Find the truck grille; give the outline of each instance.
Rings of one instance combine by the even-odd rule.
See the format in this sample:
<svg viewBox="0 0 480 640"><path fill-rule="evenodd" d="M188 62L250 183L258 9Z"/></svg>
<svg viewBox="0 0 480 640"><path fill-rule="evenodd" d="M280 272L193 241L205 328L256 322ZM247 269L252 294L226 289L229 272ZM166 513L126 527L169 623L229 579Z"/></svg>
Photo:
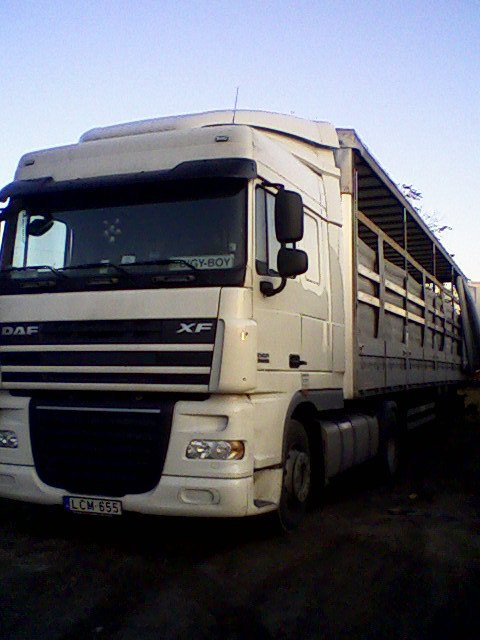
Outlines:
<svg viewBox="0 0 480 640"><path fill-rule="evenodd" d="M117 497L150 491L157 485L161 477L169 440L174 403L165 403L161 406L117 407L103 406L99 403L91 407L47 404L35 399L31 401L30 416L30 427L33 457L39 478L49 486L61 488L71 493Z"/></svg>
<svg viewBox="0 0 480 640"><path fill-rule="evenodd" d="M166 320L143 320L48 322L26 325L0 325L0 363L3 387L7 389L105 389L129 391L207 391L209 386L216 326L216 319L170 319Z"/></svg>

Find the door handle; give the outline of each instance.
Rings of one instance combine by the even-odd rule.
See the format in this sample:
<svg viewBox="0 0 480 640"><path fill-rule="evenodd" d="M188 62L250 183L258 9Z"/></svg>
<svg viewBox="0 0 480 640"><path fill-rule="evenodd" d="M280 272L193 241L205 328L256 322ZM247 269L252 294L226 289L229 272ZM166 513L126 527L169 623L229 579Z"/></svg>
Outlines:
<svg viewBox="0 0 480 640"><path fill-rule="evenodd" d="M290 354L289 357L289 364L290 368L298 368L303 365L307 365L307 361L301 360L299 354Z"/></svg>

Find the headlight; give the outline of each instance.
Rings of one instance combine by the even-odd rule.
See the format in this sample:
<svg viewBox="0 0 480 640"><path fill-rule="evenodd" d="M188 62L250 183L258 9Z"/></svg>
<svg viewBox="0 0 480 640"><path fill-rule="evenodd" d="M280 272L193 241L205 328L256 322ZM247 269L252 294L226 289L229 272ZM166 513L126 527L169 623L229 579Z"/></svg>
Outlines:
<svg viewBox="0 0 480 640"><path fill-rule="evenodd" d="M18 440L15 432L12 431L0 430L0 448L18 448Z"/></svg>
<svg viewBox="0 0 480 640"><path fill-rule="evenodd" d="M186 451L186 457L189 459L203 459L226 460L238 460L243 458L245 451L244 443L240 441L206 440L192 440L189 444Z"/></svg>

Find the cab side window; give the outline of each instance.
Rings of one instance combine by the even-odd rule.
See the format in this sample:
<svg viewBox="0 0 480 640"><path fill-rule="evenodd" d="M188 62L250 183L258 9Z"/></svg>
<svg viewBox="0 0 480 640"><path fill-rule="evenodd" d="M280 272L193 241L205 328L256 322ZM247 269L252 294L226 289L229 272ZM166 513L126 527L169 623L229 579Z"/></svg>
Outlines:
<svg viewBox="0 0 480 640"><path fill-rule="evenodd" d="M276 238L274 213L275 205L275 196L261 187L257 187L255 195L256 206L255 230L256 262L256 271L261 275L278 276L277 265L277 258L278 252L281 246Z"/></svg>
<svg viewBox="0 0 480 640"><path fill-rule="evenodd" d="M52 227L45 233L37 237L28 234L28 224L37 218L42 218L42 216L30 215L25 211L19 212L17 227L15 246L13 260L13 267L48 266L54 268L63 268L65 264L67 236L67 227L65 223L59 220L55 220Z"/></svg>

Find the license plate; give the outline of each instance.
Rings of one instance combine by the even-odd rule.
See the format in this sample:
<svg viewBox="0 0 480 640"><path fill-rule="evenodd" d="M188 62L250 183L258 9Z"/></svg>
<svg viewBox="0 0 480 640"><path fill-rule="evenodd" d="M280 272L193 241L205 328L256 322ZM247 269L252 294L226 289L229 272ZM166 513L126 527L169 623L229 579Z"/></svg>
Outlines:
<svg viewBox="0 0 480 640"><path fill-rule="evenodd" d="M103 499L72 496L63 496L63 504L66 509L72 512L81 513L101 515L122 515L122 505L121 501L117 500Z"/></svg>

